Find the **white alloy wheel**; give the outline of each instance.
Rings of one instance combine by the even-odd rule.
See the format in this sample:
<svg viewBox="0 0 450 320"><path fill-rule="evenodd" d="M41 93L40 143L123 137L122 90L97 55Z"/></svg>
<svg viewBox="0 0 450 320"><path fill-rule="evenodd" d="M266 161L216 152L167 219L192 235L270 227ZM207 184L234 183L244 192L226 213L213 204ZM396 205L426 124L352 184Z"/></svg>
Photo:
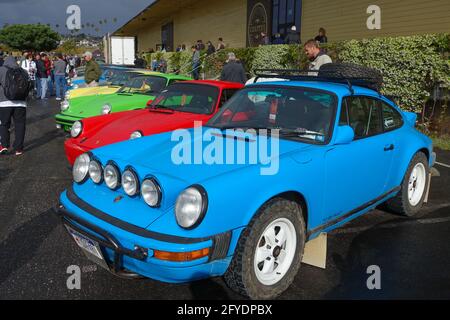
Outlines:
<svg viewBox="0 0 450 320"><path fill-rule="evenodd" d="M408 199L411 206L415 206L418 205L422 198L426 185L426 171L425 166L421 163L417 163L412 171L409 179L408 190Z"/></svg>
<svg viewBox="0 0 450 320"><path fill-rule="evenodd" d="M289 270L291 266L296 252L297 242L296 230L292 222L285 218L281 218L274 221L268 226L262 234L259 240L254 257L254 270L258 280L264 285L269 286L276 284L284 277Z"/></svg>

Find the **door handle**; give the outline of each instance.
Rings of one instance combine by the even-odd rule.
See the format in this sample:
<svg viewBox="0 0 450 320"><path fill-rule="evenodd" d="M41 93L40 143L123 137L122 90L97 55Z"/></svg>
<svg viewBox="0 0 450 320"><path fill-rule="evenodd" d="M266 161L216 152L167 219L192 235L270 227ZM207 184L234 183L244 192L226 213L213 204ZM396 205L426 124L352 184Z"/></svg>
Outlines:
<svg viewBox="0 0 450 320"><path fill-rule="evenodd" d="M384 151L393 151L395 147L393 146L395 145L392 144L388 145L384 147Z"/></svg>

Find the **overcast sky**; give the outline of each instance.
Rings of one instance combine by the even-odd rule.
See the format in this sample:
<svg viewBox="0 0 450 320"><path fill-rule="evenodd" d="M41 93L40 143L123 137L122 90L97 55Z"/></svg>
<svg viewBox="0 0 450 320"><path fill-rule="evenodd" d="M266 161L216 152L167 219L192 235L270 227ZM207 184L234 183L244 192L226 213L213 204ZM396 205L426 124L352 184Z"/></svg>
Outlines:
<svg viewBox="0 0 450 320"><path fill-rule="evenodd" d="M69 5L78 5L81 10L81 24L94 24L94 27L85 27L81 32L95 35L102 36L108 32L114 31L135 16L155 0L52 0L0 0L0 28L6 24L22 24L33 23L50 24L54 30L64 34L69 33L65 27L66 21L69 16L66 12ZM113 23L115 17L118 21ZM102 24L98 23L102 19ZM98 32L94 29L99 28ZM105 18L108 21L104 23ZM59 24L59 28L55 27Z"/></svg>

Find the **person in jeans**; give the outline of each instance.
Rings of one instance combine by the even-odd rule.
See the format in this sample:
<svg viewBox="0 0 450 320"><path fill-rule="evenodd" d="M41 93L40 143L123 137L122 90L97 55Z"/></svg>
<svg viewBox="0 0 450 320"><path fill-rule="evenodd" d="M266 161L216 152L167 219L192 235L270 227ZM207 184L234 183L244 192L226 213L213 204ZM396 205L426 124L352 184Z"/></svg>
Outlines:
<svg viewBox="0 0 450 320"><path fill-rule="evenodd" d="M192 60L192 76L194 80L199 80L200 58L200 51L198 48L198 46L192 46L192 48L191 48L193 53Z"/></svg>
<svg viewBox="0 0 450 320"><path fill-rule="evenodd" d="M54 64L55 83L56 89L56 96L57 96L56 100L60 101L61 99L65 97L66 85L66 69L67 65L63 58L62 54L58 54L57 56L57 60Z"/></svg>
<svg viewBox="0 0 450 320"><path fill-rule="evenodd" d="M43 54L40 59L39 58L36 62L37 72L37 77L39 80L40 86L39 84L40 91L39 89L40 97L43 101L44 100L46 99L47 89L48 80L48 76L47 69L43 60L44 57L45 59L45 54Z"/></svg>
<svg viewBox="0 0 450 320"><path fill-rule="evenodd" d="M84 54L85 62L86 60L85 73L85 82L87 83L88 87L94 87L98 86L99 80L101 76L102 73L100 68L98 64L94 59L93 61L93 54L89 51Z"/></svg>
<svg viewBox="0 0 450 320"><path fill-rule="evenodd" d="M23 154L26 125L26 108L27 106L25 101L11 101L5 96L4 87L6 80L6 76L8 69L20 68L17 63L14 57L11 56L5 59L4 65L0 69L0 154L4 154L8 153L10 145L10 132L11 120L14 119L15 135L15 141L13 146L15 154L18 156Z"/></svg>

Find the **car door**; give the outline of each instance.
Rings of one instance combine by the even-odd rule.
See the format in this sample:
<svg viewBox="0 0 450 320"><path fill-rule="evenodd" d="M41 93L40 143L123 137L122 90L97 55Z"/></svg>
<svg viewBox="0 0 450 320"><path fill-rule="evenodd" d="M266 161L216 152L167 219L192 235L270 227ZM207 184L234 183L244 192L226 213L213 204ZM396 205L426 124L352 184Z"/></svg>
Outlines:
<svg viewBox="0 0 450 320"><path fill-rule="evenodd" d="M385 192L386 184L392 160L392 152L395 148L391 136L383 134L383 125L380 101L375 98L363 96L352 96L344 99L341 106L340 125L350 125L355 132L355 140L349 144L336 145L327 150L325 157L326 169L326 179L324 197L324 208L325 220L329 221L335 219L367 204L371 201L379 197Z"/></svg>

